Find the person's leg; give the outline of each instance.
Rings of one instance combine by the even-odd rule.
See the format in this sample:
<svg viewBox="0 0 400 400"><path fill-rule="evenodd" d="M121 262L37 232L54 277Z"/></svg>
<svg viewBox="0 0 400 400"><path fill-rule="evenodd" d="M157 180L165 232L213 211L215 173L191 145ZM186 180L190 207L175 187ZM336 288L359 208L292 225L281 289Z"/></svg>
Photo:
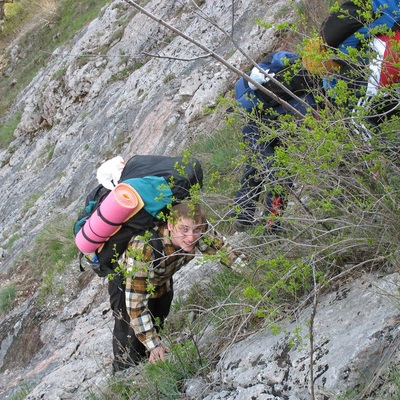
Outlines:
<svg viewBox="0 0 400 400"><path fill-rule="evenodd" d="M263 155L264 155L266 161L265 166L265 175L264 179L266 183L266 189L264 201L264 210L262 218L267 228L272 229L279 229L280 225L277 219L277 217L281 216L284 209L287 203L287 189L291 186L291 182L287 181L283 182L283 181L278 182L274 172L274 161L273 157L275 153L275 148L280 145L278 140L273 140L266 148Z"/></svg>
<svg viewBox="0 0 400 400"><path fill-rule="evenodd" d="M130 320L126 309L124 285L121 284L120 279L116 278L115 280L110 280L109 285L110 304L114 315L113 344L113 350L114 356L113 367L114 371L126 369L135 365L147 358L147 351L145 347L137 338L129 322ZM157 331L161 330L165 319L169 313L173 297L173 285L171 279L170 288L171 290L159 298L149 299L148 307L153 319Z"/></svg>
<svg viewBox="0 0 400 400"><path fill-rule="evenodd" d="M277 216L280 210L286 202L286 197L281 189L281 185L276 185L277 180L274 174L274 168L273 163L274 161L275 147L279 145L278 140L273 139L268 142L264 142L260 141L260 137L255 134L251 136L252 141L251 144L254 152L257 148L257 153L254 155L253 160L257 167L247 163L241 182L241 188L237 193L235 199L235 204L240 206L240 212L237 216L237 219L243 226L250 225L255 222L255 213L260 196L263 191L263 202L264 206L263 219L270 217L271 215ZM238 224L235 224L236 228L238 228Z"/></svg>
<svg viewBox="0 0 400 400"><path fill-rule="evenodd" d="M153 318L153 322L156 328L157 332L158 332L163 328L164 322L170 311L171 303L172 305L173 296L172 283L171 286L171 290L159 298L149 299L149 303L148 306L151 314Z"/></svg>
<svg viewBox="0 0 400 400"><path fill-rule="evenodd" d="M234 213L235 218L243 225L251 225L254 221L254 215L256 208L256 204L259 198L260 186L262 182L259 175L259 167L257 160L260 153L259 141L260 137L258 127L256 121L250 121L242 130L243 140L247 146L250 154L240 181L241 187L237 192L235 197L234 204L239 207L239 212Z"/></svg>
<svg viewBox="0 0 400 400"><path fill-rule="evenodd" d="M260 186L260 182L257 178L257 170L250 164L246 164L244 172L241 179L241 187L236 194L235 198L234 203L239 208L239 212L235 214L236 219L241 222L245 224L247 221L250 225L254 220L254 216L256 208L256 203L258 199L259 192Z"/></svg>
<svg viewBox="0 0 400 400"><path fill-rule="evenodd" d="M125 295L125 288L118 276L114 279L109 281L109 287L110 303L114 317L113 340L112 339L114 357L113 364L114 371L126 369L142 361L146 354L146 350L142 343L137 339L133 330L129 323L130 319L126 310Z"/></svg>

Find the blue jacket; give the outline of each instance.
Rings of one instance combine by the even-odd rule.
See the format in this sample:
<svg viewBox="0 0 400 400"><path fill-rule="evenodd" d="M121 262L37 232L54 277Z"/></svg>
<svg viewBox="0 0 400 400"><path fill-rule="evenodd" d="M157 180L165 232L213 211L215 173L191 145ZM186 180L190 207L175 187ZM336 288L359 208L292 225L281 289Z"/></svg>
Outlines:
<svg viewBox="0 0 400 400"><path fill-rule="evenodd" d="M376 28L379 28L383 32L388 29L393 29L400 20L400 8L398 0L372 0L372 8L375 18L371 21L362 21L357 11L361 9L351 1L346 2L340 7L345 12L335 12L331 14L324 23L322 27L321 34L326 44L329 46L338 48L343 53L348 54L350 48L357 48L360 44L362 40L376 35Z"/></svg>
<svg viewBox="0 0 400 400"><path fill-rule="evenodd" d="M287 70L288 66L299 58L297 54L285 51L279 51L270 53L257 64L265 71L268 71L277 75L274 77L287 87L291 91L308 102L312 106L316 105L312 95L309 94L310 82L308 82L308 75L299 73L291 76L290 83L279 74ZM274 108L274 114L284 114L288 111L279 103L259 90L254 90L249 87L248 83L244 78L240 78L235 85L235 98L240 107L244 108L248 112L258 109L260 102L266 109L270 108ZM306 114L306 108L300 103L289 95L281 88L270 81L262 85L279 97L287 102L303 114Z"/></svg>

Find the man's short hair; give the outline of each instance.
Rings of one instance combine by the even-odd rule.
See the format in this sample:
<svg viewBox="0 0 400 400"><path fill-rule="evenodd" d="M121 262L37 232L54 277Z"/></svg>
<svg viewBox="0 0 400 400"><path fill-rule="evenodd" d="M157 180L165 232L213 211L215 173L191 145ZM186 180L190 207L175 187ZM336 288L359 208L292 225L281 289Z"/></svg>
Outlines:
<svg viewBox="0 0 400 400"><path fill-rule="evenodd" d="M205 214L200 204L195 202L187 201L182 201L172 207L171 212L172 223L177 223L180 219L185 218L189 218L193 220L197 224L206 224L206 219Z"/></svg>

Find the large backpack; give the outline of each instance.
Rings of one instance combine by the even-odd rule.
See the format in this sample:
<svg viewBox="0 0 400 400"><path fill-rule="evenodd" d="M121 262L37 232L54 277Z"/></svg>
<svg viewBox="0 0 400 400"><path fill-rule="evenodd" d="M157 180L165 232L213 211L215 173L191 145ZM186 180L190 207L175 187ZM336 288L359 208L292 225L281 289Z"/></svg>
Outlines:
<svg viewBox="0 0 400 400"><path fill-rule="evenodd" d="M398 84L400 80L400 70L399 66L400 56L398 51L400 40L400 8L398 0L368 0L368 4L361 5L361 2L350 1L343 2L337 11L331 12L321 26L321 36L325 44L332 48L338 49L341 54L352 54L350 50L361 50L357 56L358 62L354 62L346 57L338 57L337 61L341 64L339 74L341 79L346 80L349 88L353 89L359 98L358 106L363 108L369 116L365 119L376 128L383 121L398 113L397 107L398 101L395 96L387 96L384 101L379 97L375 103L374 98L380 88L389 87L393 84ZM330 77L324 80L325 89L333 89L337 83L337 79ZM366 140L372 136L368 129L363 129L362 134ZM366 87L365 96L360 88Z"/></svg>
<svg viewBox="0 0 400 400"><path fill-rule="evenodd" d="M190 190L195 184L201 189L203 182L203 174L201 165L198 159L178 156L174 157L151 155L136 155L128 160L121 174L119 182L130 185L138 192L144 203L144 207L132 217L123 223L118 231L107 240L94 255L95 261L88 263L99 276L104 277L114 272L118 259L126 249L131 238L152 229L160 223L158 216L162 213L167 214L169 210L168 206L190 197ZM100 184L93 189L87 196L84 209L79 214L74 226L75 237L93 214L101 207L102 201L112 192ZM80 257L80 268L84 270L83 262L89 262L81 252ZM167 191L171 195L163 196ZM157 195L158 191L163 195Z"/></svg>
<svg viewBox="0 0 400 400"><path fill-rule="evenodd" d="M363 44L363 40L372 38L384 32L379 32L379 29L387 30L388 29L398 30L400 19L400 9L398 0L372 0L370 4L372 13L370 21L365 18L365 11L368 7L361 7L358 2L346 1L341 5L339 11L332 12L323 23L321 29L321 35L325 43L330 47L337 48L343 53L348 54L350 48L358 48Z"/></svg>
<svg viewBox="0 0 400 400"><path fill-rule="evenodd" d="M257 64L264 70L274 74L274 78L297 96L304 98L312 106L314 106L314 99L309 93L312 86L311 78L305 69L300 69L295 73L290 69L299 58L297 54L286 51L278 51L270 53ZM261 104L264 111L273 108L275 113L282 114L288 112L281 104L260 90L255 90L251 89L248 83L244 78L240 78L235 85L235 99L242 108L249 112L253 110L259 110ZM262 85L283 100L287 102L304 114L306 111L305 107L302 105L282 88L271 80ZM290 79L287 79L286 72L290 73Z"/></svg>

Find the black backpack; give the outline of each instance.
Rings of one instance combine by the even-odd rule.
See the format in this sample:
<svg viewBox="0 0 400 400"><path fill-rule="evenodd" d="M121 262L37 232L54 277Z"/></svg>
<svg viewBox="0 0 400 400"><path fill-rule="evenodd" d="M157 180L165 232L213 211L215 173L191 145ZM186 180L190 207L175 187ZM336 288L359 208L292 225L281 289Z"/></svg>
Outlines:
<svg viewBox="0 0 400 400"><path fill-rule="evenodd" d="M267 54L257 65L264 70L274 74L274 78L296 95L303 98L306 97L306 101L312 106L314 103L314 99L308 95L313 84L312 79L306 70L302 68L295 73L291 69L299 59L298 55L294 53L286 51L278 51ZM258 109L261 103L265 109L273 108L279 114L286 114L287 110L283 107L277 101L261 91L251 89L248 83L244 78L240 78L235 85L235 98L239 106L250 112ZM305 114L304 106L302 106L278 85L271 80L263 84L265 88L290 104L301 112ZM285 76L286 73L290 73L290 80Z"/></svg>
<svg viewBox="0 0 400 400"><path fill-rule="evenodd" d="M196 184L200 190L203 184L203 172L199 160L193 157L179 156L175 157L151 155L136 155L128 160L122 172L119 182L129 183L129 180L134 178L155 177L164 178L173 194L171 205L190 197L190 191ZM81 271L85 270L83 263L91 267L99 276L104 277L114 272L118 259L126 249L130 240L134 236L142 234L160 224L160 219L148 210L145 203L145 207L121 225L121 229L107 240L99 251L95 252L94 259L90 260L80 252L80 267ZM100 184L89 193L86 199L84 209L80 212L74 225L74 235L76 236L85 223L98 208L104 198L111 192ZM169 208L165 205L158 213L168 214Z"/></svg>

